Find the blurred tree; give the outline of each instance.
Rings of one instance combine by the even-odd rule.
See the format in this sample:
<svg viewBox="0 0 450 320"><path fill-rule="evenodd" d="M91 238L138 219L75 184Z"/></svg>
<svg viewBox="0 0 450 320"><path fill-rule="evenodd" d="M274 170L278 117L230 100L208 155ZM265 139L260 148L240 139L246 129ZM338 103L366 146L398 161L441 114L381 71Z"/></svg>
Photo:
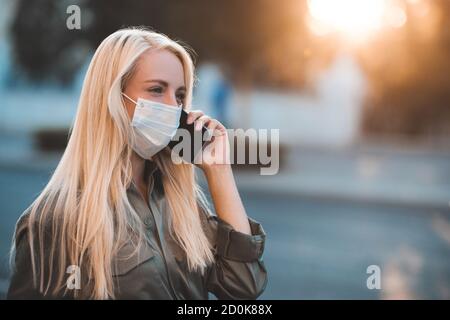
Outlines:
<svg viewBox="0 0 450 320"><path fill-rule="evenodd" d="M82 42L79 41L81 34L85 31L71 30L66 29L66 9L73 2L43 0L29 1L19 0L16 5L16 10L11 29L12 40L14 53L13 56L17 65L34 81L50 80L54 79L65 84L70 82L75 71L80 67L85 57L85 52L82 48Z"/></svg>
<svg viewBox="0 0 450 320"><path fill-rule="evenodd" d="M333 46L328 46L328 51L310 35L304 24L305 2L294 0L279 2L264 0L241 1L195 0L188 1L176 0L138 0L130 3L122 0L71 1L42 0L32 1L19 0L15 17L12 27L12 35L17 63L36 81L54 77L64 82L69 82L87 54L87 50L79 50L87 46L92 50L109 34L122 27L136 25L148 26L175 39L181 39L195 49L201 61L209 60L223 65L232 81L239 84L255 83L264 86L280 86L286 88L299 88L305 84L311 59L323 56L331 58ZM65 20L68 16L65 9L73 3L81 8L81 30L70 30L66 28Z"/></svg>

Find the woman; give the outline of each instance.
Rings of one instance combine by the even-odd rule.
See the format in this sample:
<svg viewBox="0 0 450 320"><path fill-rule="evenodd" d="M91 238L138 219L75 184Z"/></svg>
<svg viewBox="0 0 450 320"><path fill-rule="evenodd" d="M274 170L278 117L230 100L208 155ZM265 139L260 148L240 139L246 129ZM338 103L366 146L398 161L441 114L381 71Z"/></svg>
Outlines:
<svg viewBox="0 0 450 320"><path fill-rule="evenodd" d="M229 147L226 129L220 122L205 115L200 110L188 110L192 99L193 81L193 64L189 54L181 45L161 34L142 29L128 28L113 33L101 43L92 60L86 75L75 120L67 147L58 166L48 184L39 196L23 214L17 223L12 256L14 267L8 295L10 299L37 298L150 299L207 299L209 291L221 299L256 299L266 287L267 275L262 258L265 234L260 224L247 217L238 193L230 166L205 149L202 155L213 160L198 165L205 175L217 215L213 215L195 180L194 165L189 163L175 164L172 160L166 141L146 135L144 121L173 129L174 122L162 123L153 120L159 117L164 120L169 109L179 116L182 107L189 112L187 123L195 123L196 131L207 126L214 134L210 149L222 150Z"/></svg>

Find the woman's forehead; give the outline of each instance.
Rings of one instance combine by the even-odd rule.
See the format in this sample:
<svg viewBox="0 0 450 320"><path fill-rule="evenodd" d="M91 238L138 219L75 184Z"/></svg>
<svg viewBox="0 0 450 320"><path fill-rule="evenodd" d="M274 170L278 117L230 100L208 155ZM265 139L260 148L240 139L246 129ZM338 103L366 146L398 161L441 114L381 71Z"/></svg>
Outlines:
<svg viewBox="0 0 450 320"><path fill-rule="evenodd" d="M136 80L140 82L146 82L150 80L161 80L167 82L170 86L177 87L185 86L183 65L178 57L173 53L164 49L160 49L158 50L149 50L143 53L139 59L138 62L135 74Z"/></svg>

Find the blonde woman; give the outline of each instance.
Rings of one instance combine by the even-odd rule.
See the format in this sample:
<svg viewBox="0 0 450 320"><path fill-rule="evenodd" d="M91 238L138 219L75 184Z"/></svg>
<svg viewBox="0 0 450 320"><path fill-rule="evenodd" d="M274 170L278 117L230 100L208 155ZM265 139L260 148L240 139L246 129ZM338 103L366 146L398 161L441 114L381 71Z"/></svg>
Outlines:
<svg viewBox="0 0 450 320"><path fill-rule="evenodd" d="M194 73L192 61L187 51L178 43L159 33L139 28L126 28L111 34L98 47L86 74L75 120L67 147L58 166L46 187L17 222L12 255L13 271L8 294L9 299L73 298L82 299L208 299L208 291L221 299L255 299L262 293L267 283L267 274L262 258L265 236L261 225L247 216L236 187L230 165L219 161L198 164L205 175L216 213L212 214L204 197L196 182L193 163L175 164L167 146L167 135L178 125L179 107L189 112L187 122L195 124L197 130L206 125L215 134L211 143L217 151L229 147L227 132L222 124L197 110L189 110L192 97ZM214 153L204 155L214 159Z"/></svg>

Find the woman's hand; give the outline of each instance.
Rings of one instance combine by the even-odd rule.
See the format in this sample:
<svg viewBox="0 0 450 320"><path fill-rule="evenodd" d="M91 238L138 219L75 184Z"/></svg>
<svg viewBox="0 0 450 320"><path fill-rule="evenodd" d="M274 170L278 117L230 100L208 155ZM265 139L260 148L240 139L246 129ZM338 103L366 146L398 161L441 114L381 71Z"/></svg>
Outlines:
<svg viewBox="0 0 450 320"><path fill-rule="evenodd" d="M194 123L196 132L202 130L202 125L209 129L212 134L212 137L210 141L199 155L194 159L194 163L200 167L204 171L205 171L218 166L223 167L230 164L229 157L230 148L227 131L224 125L217 120L206 115L200 110L193 110L188 113L187 123L190 124ZM201 160L199 158L201 154Z"/></svg>

